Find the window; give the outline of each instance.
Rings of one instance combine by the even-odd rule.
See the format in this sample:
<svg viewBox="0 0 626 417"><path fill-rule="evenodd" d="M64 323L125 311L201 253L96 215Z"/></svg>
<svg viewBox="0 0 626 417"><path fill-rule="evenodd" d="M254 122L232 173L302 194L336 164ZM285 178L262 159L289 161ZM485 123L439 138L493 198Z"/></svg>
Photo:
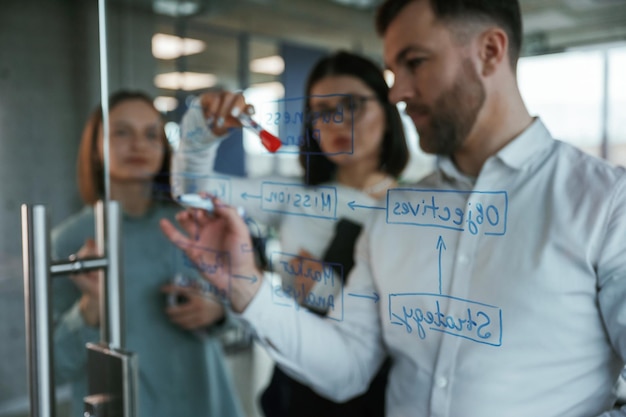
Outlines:
<svg viewBox="0 0 626 417"><path fill-rule="evenodd" d="M603 157L613 163L626 166L626 80L622 75L626 73L626 47L622 44L571 51L557 54L521 58L518 67L518 77L521 93L532 116L540 116L554 137L570 143L593 155Z"/></svg>
<svg viewBox="0 0 626 417"><path fill-rule="evenodd" d="M531 115L540 117L555 138L571 143L596 156L602 156L604 60L602 51L580 51L522 58L518 65L518 79L521 93Z"/></svg>
<svg viewBox="0 0 626 417"><path fill-rule="evenodd" d="M626 47L611 49L608 54L609 79L608 84L608 101L609 105L608 112L608 144L607 149L608 159L612 162L626 167L626 80L623 75L626 74Z"/></svg>

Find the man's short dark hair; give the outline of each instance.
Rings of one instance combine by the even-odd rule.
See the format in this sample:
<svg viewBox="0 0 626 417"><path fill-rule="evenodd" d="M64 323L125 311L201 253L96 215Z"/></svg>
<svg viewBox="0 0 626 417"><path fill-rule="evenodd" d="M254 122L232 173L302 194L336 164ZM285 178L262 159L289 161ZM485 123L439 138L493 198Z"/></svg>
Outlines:
<svg viewBox="0 0 626 417"><path fill-rule="evenodd" d="M509 54L511 66L515 68L520 54L522 41L522 23L520 7L518 0L429 0L432 9L436 18L440 20L449 22L462 21L491 22L496 24L506 32L509 40ZM376 29L382 37L391 23L405 6L415 0L387 0L379 7L376 18Z"/></svg>

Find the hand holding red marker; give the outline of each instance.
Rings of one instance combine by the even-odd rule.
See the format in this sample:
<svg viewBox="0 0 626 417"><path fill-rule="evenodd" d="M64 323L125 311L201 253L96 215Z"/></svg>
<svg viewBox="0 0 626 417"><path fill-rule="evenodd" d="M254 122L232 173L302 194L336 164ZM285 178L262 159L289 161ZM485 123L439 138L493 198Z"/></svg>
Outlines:
<svg viewBox="0 0 626 417"><path fill-rule="evenodd" d="M243 112L237 107L232 110L231 115L239 120L244 127L249 129L255 132L259 136L264 147L269 151L273 153L277 151L283 143L280 140L280 139L270 133L255 121L252 118L249 114Z"/></svg>

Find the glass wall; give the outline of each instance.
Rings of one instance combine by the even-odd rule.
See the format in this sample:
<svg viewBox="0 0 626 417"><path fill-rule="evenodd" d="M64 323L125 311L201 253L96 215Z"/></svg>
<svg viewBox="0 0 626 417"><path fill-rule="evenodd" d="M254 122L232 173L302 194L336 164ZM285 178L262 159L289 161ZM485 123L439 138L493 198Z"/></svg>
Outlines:
<svg viewBox="0 0 626 417"><path fill-rule="evenodd" d="M77 189L76 163L81 134L89 113L99 104L101 96L97 2L86 3L80 8L73 2L52 5L42 0L39 8L25 7L16 0L2 17L3 62L12 64L0 70L0 120L3 130L0 168L6 177L2 217L3 245L0 251L0 314L15 320L3 320L0 326L0 339L5 341L0 361L0 417L22 417L28 415L23 293L19 228L19 204L32 202L45 204L51 212L50 227L57 226L84 208ZM249 101L264 112L275 112L286 99L303 96L302 86L286 91L284 46L322 53L341 47L351 48L347 36L340 45L313 38L311 44L286 36L278 37L208 24L195 18L155 13L152 5L141 2L111 1L106 8L107 22L108 93L123 89L141 90L155 97L155 105L162 113L167 123L165 128L174 149L179 141L178 123L193 97L205 91L224 89L242 90ZM226 353L226 362L247 417L260 416L257 398L269 379L273 364L265 353L250 343L249 333L239 330L220 335L220 343ZM301 175L296 152L267 153L255 135L245 132L239 137L235 134L222 144L218 150L221 170L229 174L253 176L279 175L293 179ZM184 350L167 347L167 339L153 340L151 352L139 354L140 383L150 387L151 355L166 354L170 366L179 368L185 357ZM45 21L52 16L58 25L57 37L49 35L34 36L26 27L17 28L7 16ZM70 382L57 385L57 417L75 416L77 410L69 411L72 399L79 395ZM182 404L186 403L188 380L172 374L167 382L172 386L167 395ZM165 299L155 285L149 308L164 316ZM178 252L160 252L154 261L177 257L176 266L184 266L185 258ZM419 164L418 171L407 172L407 178L426 171L428 164ZM197 368L184 375L201 373L203 357L197 359ZM132 269L127 269L125 278L130 282L137 277ZM380 55L360 50L380 62ZM153 337L136 329L136 336ZM153 322L155 327L163 326L164 319ZM34 160L34 164L21 164L26 160ZM86 226L87 234L91 233L91 226ZM134 342L127 346L132 352Z"/></svg>
<svg viewBox="0 0 626 417"><path fill-rule="evenodd" d="M2 194L0 198L0 416L28 416L25 322L21 227L21 205L43 205L47 208L49 226L56 224L78 209L81 205L76 186L76 157L83 124L99 93L97 18L86 2L44 1L3 1L0 16L0 137L0 177L2 181ZM59 390L59 396L67 398L69 393L64 388Z"/></svg>
<svg viewBox="0 0 626 417"><path fill-rule="evenodd" d="M0 15L0 155L0 177L4 179L0 213L0 328L0 417L23 417L28 415L20 215L20 204L44 204L50 211L50 226L57 225L84 206L77 192L76 163L82 129L89 114L101 100L97 2L89 1L7 0ZM380 44L363 32L372 33L370 14L354 15L342 8L325 28L310 22L307 36L290 37L289 25L294 16L319 14L314 3L276 18L276 25L285 31L282 36L270 34L247 15L230 14L241 2L210 2L209 18L198 16L196 9L168 9L170 1L121 1L110 1L107 11L108 23L109 92L122 88L139 89L155 97L155 104L166 120L166 132L174 149L179 145L179 121L193 98L204 91L224 89L241 90L254 106L270 113L279 111L282 101L303 96L303 90L287 88L284 45L321 52L340 48L356 50L381 63ZM518 69L522 93L531 113L542 117L554 136L617 164L626 166L626 47L617 46L522 58ZM227 140L219 148L220 171L238 176L261 177L273 174L296 179L302 174L294 147L273 155L263 148L255 134L246 131ZM250 342L249 334L239 331L226 334L221 342L245 411L249 417L260 416L257 397L268 381L273 366L267 355ZM418 138L410 120L405 118L412 159L402 179L413 182L432 170L435 159L419 151ZM67 383L57 387L58 416L66 417L72 393ZM346 21L366 22L348 29ZM280 137L280 127L265 126ZM269 241L268 252L276 251L275 242ZM346 32L340 43L335 35ZM162 348L158 340L153 345L155 350ZM199 2L175 2L180 6ZM177 251L166 255L181 256ZM183 357L179 351L172 358Z"/></svg>

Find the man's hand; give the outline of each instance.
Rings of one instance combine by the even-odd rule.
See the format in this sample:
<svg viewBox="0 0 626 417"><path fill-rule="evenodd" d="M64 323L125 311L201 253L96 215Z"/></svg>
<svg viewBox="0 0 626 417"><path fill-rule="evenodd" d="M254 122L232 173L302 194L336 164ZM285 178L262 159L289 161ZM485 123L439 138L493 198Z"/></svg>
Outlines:
<svg viewBox="0 0 626 417"><path fill-rule="evenodd" d="M227 206L216 198L212 198L214 213L210 214L203 210L195 209L188 209L177 214L176 219L184 231L182 234L169 220L163 219L159 222L166 237L182 250L196 266L201 274L213 285L228 296L234 310L240 312L244 310L257 292L261 284L262 274L255 265L254 253L248 250L252 245L248 228L234 207Z"/></svg>

